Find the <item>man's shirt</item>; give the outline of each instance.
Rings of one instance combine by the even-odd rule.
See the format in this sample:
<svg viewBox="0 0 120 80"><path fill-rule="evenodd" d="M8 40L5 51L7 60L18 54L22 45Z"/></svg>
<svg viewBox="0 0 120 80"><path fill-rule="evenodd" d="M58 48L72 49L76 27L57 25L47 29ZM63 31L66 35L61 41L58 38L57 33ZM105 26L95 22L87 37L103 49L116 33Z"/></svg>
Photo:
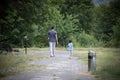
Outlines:
<svg viewBox="0 0 120 80"><path fill-rule="evenodd" d="M57 32L55 30L51 30L48 32L49 42L56 42L56 38Z"/></svg>

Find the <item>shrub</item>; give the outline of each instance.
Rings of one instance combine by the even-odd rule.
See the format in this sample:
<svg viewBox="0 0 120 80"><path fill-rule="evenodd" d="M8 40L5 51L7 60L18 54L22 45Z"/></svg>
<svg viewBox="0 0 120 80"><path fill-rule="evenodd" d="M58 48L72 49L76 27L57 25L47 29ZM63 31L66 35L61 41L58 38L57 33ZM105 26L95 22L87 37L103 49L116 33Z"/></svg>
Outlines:
<svg viewBox="0 0 120 80"><path fill-rule="evenodd" d="M93 36L85 33L86 32L82 32L79 36L79 42L81 47L96 47L100 46L101 43Z"/></svg>

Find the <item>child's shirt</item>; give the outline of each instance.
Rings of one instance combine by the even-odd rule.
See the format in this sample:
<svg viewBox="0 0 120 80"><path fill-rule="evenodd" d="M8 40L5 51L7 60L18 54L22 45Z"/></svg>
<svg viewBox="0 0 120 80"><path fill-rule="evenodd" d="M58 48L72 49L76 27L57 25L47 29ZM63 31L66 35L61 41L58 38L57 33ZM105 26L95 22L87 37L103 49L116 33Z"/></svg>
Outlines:
<svg viewBox="0 0 120 80"><path fill-rule="evenodd" d="M68 50L72 50L71 51L73 50L73 44L72 43L68 43Z"/></svg>

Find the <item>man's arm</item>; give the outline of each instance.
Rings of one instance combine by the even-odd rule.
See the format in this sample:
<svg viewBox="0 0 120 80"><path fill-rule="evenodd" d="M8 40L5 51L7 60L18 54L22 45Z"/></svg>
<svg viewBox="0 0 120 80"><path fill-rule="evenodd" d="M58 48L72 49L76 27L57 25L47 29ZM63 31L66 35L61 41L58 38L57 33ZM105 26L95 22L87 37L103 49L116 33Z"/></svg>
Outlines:
<svg viewBox="0 0 120 80"><path fill-rule="evenodd" d="M56 42L58 45L58 38L56 33Z"/></svg>

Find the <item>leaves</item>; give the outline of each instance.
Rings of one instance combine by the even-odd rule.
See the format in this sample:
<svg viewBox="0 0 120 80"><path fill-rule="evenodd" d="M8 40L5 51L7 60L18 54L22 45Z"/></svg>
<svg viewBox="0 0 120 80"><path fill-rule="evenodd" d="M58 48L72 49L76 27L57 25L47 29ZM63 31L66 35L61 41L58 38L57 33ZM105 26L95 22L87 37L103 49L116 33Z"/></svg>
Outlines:
<svg viewBox="0 0 120 80"><path fill-rule="evenodd" d="M12 38L11 43L12 43L17 46L23 45L23 40L25 35L29 36L28 37L28 45L29 47L34 46L38 43L38 44L42 43L42 44L38 46L44 45L42 46L48 46L46 39L47 33L51 26L54 25L56 26L56 31L57 29L60 45L63 45L63 41L67 43L69 39L76 39L74 41L74 42L81 45L80 39L79 38L81 37L78 35L83 33L81 32L85 32L85 34L90 34L88 35L94 38L91 38L106 43L106 47L108 45L106 42L114 41L113 36L117 41L117 37L114 35L118 35L119 34L117 30L119 28L115 26L118 26L117 22L119 22L118 18L119 19L120 18L119 13L119 0L114 1L107 5L104 4L97 7L94 7L90 0L36 0L38 1L32 0L27 1L25 0L19 0L13 1L15 0L8 1L10 0L6 0L1 2L0 5L0 15L1 13L0 20L0 35L3 37L0 37L1 39ZM88 38L86 37L86 39L90 39ZM96 43L98 42L96 41L95 41ZM17 39L17 43L16 41Z"/></svg>

